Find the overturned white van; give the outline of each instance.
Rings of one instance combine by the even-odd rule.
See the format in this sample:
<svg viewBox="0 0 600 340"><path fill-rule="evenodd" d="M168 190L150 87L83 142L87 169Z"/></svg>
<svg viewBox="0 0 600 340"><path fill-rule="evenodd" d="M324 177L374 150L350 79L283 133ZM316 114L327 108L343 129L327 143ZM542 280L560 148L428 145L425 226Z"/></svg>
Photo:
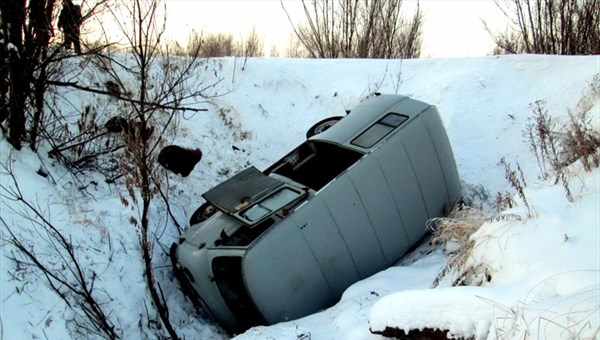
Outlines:
<svg viewBox="0 0 600 340"><path fill-rule="evenodd" d="M434 106L400 95L382 95L366 100L333 125L329 122L294 150L263 172L251 166L202 195L208 201L193 214L190 227L172 247L170 252L176 276L180 281L184 291L196 305L230 331L237 332L255 325L270 324L301 317L333 305L348 286L393 264L425 235L427 219L445 215L460 196L460 183L451 148L437 110Z"/></svg>

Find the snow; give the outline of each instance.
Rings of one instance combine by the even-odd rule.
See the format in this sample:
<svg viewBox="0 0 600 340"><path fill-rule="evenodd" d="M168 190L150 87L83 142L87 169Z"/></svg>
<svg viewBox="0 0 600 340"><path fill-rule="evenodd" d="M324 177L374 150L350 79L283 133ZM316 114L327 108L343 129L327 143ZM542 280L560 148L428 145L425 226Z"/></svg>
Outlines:
<svg viewBox="0 0 600 340"><path fill-rule="evenodd" d="M538 217L522 221L486 223L471 237L477 244L467 265L473 267L484 265L492 280L480 287L448 287L397 292L386 296L373 306L369 319L371 329L382 330L389 326L401 327L406 331L425 327L446 329L453 333L464 337L489 338L522 338L526 335L535 338L592 338L598 335L599 305L599 252L600 238L598 234L599 174L598 169L584 176L587 189L575 204L569 204L559 186L546 186L526 191L526 196L536 203ZM513 213L524 214L515 208ZM490 328L491 321L496 323Z"/></svg>
<svg viewBox="0 0 600 340"><path fill-rule="evenodd" d="M341 115L373 92L404 94L438 106L456 159L464 194L477 200L511 190L498 163L501 158L520 163L528 183L525 194L535 216L529 218L523 203L504 213L519 215L521 220L488 221L471 237L476 245L467 263L482 280L481 286L452 287L449 275L435 289L431 285L447 260L441 246L435 249L424 243L396 265L349 287L336 305L319 313L275 325L256 327L238 335L237 339L379 339L369 331L392 327L408 331L426 328L447 329L452 335L482 339L509 338L598 338L600 326L600 208L600 171L584 172L577 163L568 167L574 202L567 201L561 185L539 179L538 165L523 134L533 103L539 100L558 124L568 123L568 114L582 108L590 111L596 131L600 130L600 56L570 57L521 55L475 58L400 60L317 60L295 59L214 59L211 64L223 80L215 91L226 94L206 102L185 104L209 111L182 115L171 143L201 149L204 157L187 179L167 173L171 208L179 224L186 225L189 215L202 203L201 194L250 164L264 169L303 141L305 131L315 122L330 116ZM23 194L77 245L77 253L89 274L97 272L96 293L123 338L151 338L155 320L145 286L137 232L127 220L137 212L120 204L118 193L124 190L93 173L78 182L59 164L46 156L47 148L36 154L26 149L15 152L3 138L0 142L0 163L13 169ZM11 260L15 252L2 225L0 296L1 339L34 338L88 338L75 332L73 311L52 291L39 271ZM191 339L228 338L218 327L196 315L174 281L166 251L178 234L158 199L150 214L157 236L154 259L156 274L170 309L171 320L180 335ZM2 192L1 217L49 263L60 264L60 257L49 248L46 234L21 215L25 212ZM103 97L67 92L70 102L64 109L76 111L94 99L98 108L116 105ZM2 168L0 184L8 189L15 186ZM42 168L50 175L46 179L36 173ZM199 81L211 76L198 74Z"/></svg>

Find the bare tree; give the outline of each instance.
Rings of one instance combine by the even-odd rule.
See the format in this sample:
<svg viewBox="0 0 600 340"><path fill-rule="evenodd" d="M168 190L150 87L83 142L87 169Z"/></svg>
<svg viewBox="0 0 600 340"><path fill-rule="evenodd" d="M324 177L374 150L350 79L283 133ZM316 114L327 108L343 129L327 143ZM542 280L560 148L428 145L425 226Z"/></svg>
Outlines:
<svg viewBox="0 0 600 340"><path fill-rule="evenodd" d="M270 51L269 53L269 57L276 58L280 56L280 54L279 50L276 45L271 45Z"/></svg>
<svg viewBox="0 0 600 340"><path fill-rule="evenodd" d="M600 0L512 0L508 1L496 1L496 5L502 12L508 21L509 25L505 33L493 33L484 22L486 28L497 46L493 53L524 53L574 55L600 54Z"/></svg>
<svg viewBox="0 0 600 340"><path fill-rule="evenodd" d="M57 13L60 9L56 0L18 0L0 2L0 25L2 40L0 47L0 57L2 61L0 68L0 123L8 127L8 140L16 149L20 149L22 140L28 140L32 149L36 149L36 144L40 127L44 118L46 99L45 95L49 85L49 81L59 72L58 64L64 59L74 56L65 53L58 45L54 44ZM92 0L87 3L85 12L82 19L87 20L104 6L106 0Z"/></svg>
<svg viewBox="0 0 600 340"><path fill-rule="evenodd" d="M362 0L312 0L308 3L302 0L306 20L306 24L294 24L288 14L290 22L299 41L313 58L418 58L421 51L423 17L418 6L411 19L405 19L401 14L403 0L382 0L378 1ZM282 0L282 6L286 12L285 6Z"/></svg>

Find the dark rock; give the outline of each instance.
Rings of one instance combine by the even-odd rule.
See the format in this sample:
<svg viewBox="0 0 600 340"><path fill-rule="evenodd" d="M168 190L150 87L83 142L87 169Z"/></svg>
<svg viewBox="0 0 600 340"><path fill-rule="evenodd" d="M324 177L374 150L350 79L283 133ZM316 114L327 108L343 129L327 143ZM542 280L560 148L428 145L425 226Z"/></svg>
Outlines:
<svg viewBox="0 0 600 340"><path fill-rule="evenodd" d="M169 145L161 150L158 156L158 162L165 168L184 177L188 176L202 157L202 152L198 149L188 149L175 145Z"/></svg>

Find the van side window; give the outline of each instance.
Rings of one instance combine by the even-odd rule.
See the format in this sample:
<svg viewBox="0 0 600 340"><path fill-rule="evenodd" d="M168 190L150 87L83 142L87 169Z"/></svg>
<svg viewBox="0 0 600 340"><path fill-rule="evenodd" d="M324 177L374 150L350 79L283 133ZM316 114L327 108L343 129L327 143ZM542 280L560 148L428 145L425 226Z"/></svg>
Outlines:
<svg viewBox="0 0 600 340"><path fill-rule="evenodd" d="M364 131L357 137L352 140L351 144L364 148L370 148L380 141L392 131L396 128L404 123L409 117L405 115L402 115L394 113L389 113L381 119L366 130Z"/></svg>

